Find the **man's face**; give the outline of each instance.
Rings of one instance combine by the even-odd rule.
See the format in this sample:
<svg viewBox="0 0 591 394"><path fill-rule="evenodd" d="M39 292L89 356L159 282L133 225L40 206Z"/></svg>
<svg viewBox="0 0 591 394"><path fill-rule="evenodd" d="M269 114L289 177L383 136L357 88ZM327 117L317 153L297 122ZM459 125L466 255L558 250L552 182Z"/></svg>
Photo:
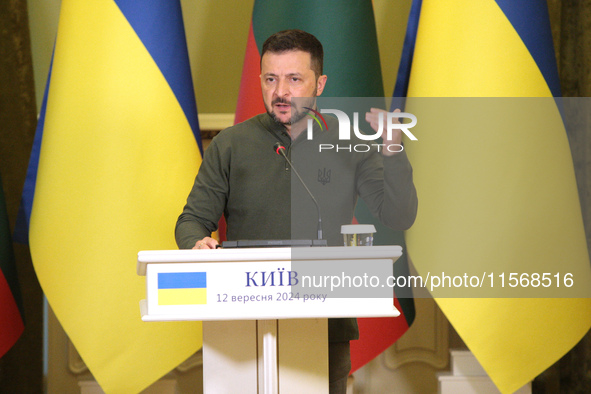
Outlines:
<svg viewBox="0 0 591 394"><path fill-rule="evenodd" d="M311 68L311 55L306 52L296 50L279 53L268 52L263 55L261 66L261 84L264 104L268 113L272 116L275 121L284 125L289 129L292 122L296 122L305 116L306 112L298 108L291 108L291 97L316 97L322 93L326 80L325 74L316 79L316 74Z"/></svg>

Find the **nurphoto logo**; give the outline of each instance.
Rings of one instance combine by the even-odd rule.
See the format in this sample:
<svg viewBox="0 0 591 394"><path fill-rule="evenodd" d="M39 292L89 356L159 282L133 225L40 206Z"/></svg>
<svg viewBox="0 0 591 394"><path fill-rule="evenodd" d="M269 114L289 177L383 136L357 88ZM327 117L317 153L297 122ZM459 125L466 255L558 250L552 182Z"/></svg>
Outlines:
<svg viewBox="0 0 591 394"><path fill-rule="evenodd" d="M323 126L319 119L317 118L320 118L325 126L326 130L328 130L328 127L326 122L323 116L317 111L311 108L307 107L302 107L312 112L311 114L309 111L308 115L312 117L323 131ZM308 125L308 133L310 133L310 127L311 120L310 118ZM310 137L307 139L311 139ZM307 135L310 136L310 134Z"/></svg>
<svg viewBox="0 0 591 394"><path fill-rule="evenodd" d="M417 124L417 120L416 116L410 113L402 112L389 112L379 113L378 118L378 128L374 134L366 134L360 131L359 126L359 112L353 112L353 123L345 112L335 109L320 109L320 112L308 107L303 107L309 111L310 118L307 124L307 140L313 140L313 127L314 121L319 125L321 130L328 129L327 123L322 114L328 113L335 115L339 123L339 140L344 141L351 141L351 123L353 126L353 133L359 139L365 141L375 141L381 137L385 128L388 141L392 139L392 134L394 130L399 130L405 134L410 140L415 141L419 140L408 130ZM386 145L384 144L375 143L373 144L338 145L330 144L319 144L319 151L328 150L342 150L360 152L366 152L370 150L372 146L377 147L378 151ZM386 148L391 152L398 152L404 149L402 145L398 144L392 144ZM410 123L402 123L402 119L410 119ZM383 118L386 113L386 119Z"/></svg>

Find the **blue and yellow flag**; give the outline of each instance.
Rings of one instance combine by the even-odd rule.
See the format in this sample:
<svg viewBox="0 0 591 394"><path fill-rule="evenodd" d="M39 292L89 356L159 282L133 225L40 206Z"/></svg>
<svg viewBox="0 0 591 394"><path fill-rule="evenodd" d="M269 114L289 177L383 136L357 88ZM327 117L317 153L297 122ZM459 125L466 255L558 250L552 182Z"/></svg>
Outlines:
<svg viewBox="0 0 591 394"><path fill-rule="evenodd" d="M158 305L194 305L207 304L207 272L167 272L158 274Z"/></svg>
<svg viewBox="0 0 591 394"><path fill-rule="evenodd" d="M46 95L45 116L39 129L42 135L30 225L29 240L35 270L52 309L88 367L106 393L137 393L181 363L201 347L201 322L144 323L140 319L139 300L145 297L145 278L136 275L137 252L141 250L176 249L173 228L193 182L201 160L197 114L179 1L164 0L145 2L106 0L87 2L63 0L50 79Z"/></svg>
<svg viewBox="0 0 591 394"><path fill-rule="evenodd" d="M493 114L493 125L480 122L469 112L443 112L435 119L419 118L423 133L416 144L407 144L409 157L413 165L417 191L421 198L417 221L407 233L409 252L419 274L440 273L451 267L493 274L500 288L500 275L544 273L560 274L575 272L576 281L589 281L589 261L570 150L560 112L552 98L560 95L559 84L546 2L542 0L517 1L501 0L423 0L407 97L466 97L471 99L452 102L474 108L494 104L507 110ZM436 302L502 393L512 393L541 373L571 349L591 327L591 299L561 298L439 298ZM509 115L510 103L529 106L528 101L516 101L515 97L548 97L529 113ZM522 123L520 129L510 128L510 116Z"/></svg>

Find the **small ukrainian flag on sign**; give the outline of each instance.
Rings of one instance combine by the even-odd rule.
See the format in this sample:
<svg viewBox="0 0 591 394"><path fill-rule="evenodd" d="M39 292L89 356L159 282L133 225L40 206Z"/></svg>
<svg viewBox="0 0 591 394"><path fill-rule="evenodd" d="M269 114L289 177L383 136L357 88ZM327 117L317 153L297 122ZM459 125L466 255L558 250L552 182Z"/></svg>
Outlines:
<svg viewBox="0 0 591 394"><path fill-rule="evenodd" d="M158 273L158 305L186 305L207 304L206 283L206 272L172 272L170 273Z"/></svg>

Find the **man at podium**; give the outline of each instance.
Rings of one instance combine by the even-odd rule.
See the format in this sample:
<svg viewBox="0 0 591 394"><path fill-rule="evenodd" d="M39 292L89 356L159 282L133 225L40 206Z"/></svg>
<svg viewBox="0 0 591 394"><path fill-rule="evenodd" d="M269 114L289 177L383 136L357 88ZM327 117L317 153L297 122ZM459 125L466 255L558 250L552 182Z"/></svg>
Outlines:
<svg viewBox="0 0 591 394"><path fill-rule="evenodd" d="M176 240L180 249L214 249L219 243L211 237L223 213L226 219L228 240L287 240L324 238L329 246L343 246L340 225L352 223L357 197L363 198L374 215L385 225L397 230L405 230L413 224L417 208L417 198L412 178L412 168L402 147L400 130L395 130L388 140L384 127L382 149L373 148L365 152L348 152L345 161L339 152L318 152L319 144L338 144L339 124L333 116L325 116L325 129L313 124L313 141L306 132L310 111L317 113L316 98L322 94L328 78L323 73L323 46L312 34L299 30L287 30L271 35L263 45L261 60L261 85L266 112L220 132L212 141L206 152L194 185L176 225ZM356 319L329 319L329 377L331 393L345 393L350 366L349 340L359 339ZM365 116L373 129L378 131L378 114L385 111L372 108ZM297 97L307 98L304 102L291 99ZM353 137L349 143L363 142ZM299 173L302 177L293 177L291 173Z"/></svg>

